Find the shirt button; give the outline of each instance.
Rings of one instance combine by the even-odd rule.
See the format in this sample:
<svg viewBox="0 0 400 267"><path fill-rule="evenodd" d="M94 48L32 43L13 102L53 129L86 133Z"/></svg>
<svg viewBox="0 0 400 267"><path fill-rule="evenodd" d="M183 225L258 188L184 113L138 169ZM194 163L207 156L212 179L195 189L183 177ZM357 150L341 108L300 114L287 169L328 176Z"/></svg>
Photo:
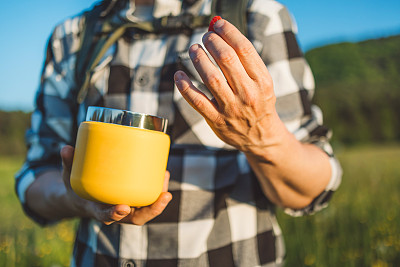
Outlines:
<svg viewBox="0 0 400 267"><path fill-rule="evenodd" d="M144 87L142 86L146 86L149 83L150 79L148 75L147 74L143 74L143 75L138 76L136 80L136 81L138 85Z"/></svg>
<svg viewBox="0 0 400 267"><path fill-rule="evenodd" d="M134 262L135 261L129 260L123 260L121 264L121 267L134 267L136 266Z"/></svg>

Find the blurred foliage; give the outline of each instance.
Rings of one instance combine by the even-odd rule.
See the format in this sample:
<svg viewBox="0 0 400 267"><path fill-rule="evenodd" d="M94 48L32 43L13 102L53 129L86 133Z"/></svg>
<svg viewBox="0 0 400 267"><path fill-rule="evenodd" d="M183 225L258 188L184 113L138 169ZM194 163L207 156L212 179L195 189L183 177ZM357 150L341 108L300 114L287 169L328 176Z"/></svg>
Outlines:
<svg viewBox="0 0 400 267"><path fill-rule="evenodd" d="M347 145L370 142L379 143L396 141L400 140L400 87L400 35L386 38L370 40L357 43L340 43L310 50L306 55L315 76L317 90L313 101L322 108L324 114L325 124L333 129L333 140Z"/></svg>
<svg viewBox="0 0 400 267"><path fill-rule="evenodd" d="M14 190L14 175L21 166L23 161L23 157L0 156L0 218L2 218L0 225L0 266L5 267L25 266L28 267L54 267L69 266L71 256L73 247L73 242L75 238L76 220L64 221L58 224L45 227L41 227L29 219L24 213L20 205Z"/></svg>
<svg viewBox="0 0 400 267"><path fill-rule="evenodd" d="M25 154L26 150L24 139L25 133L30 124L30 113L26 113L21 111L10 112L2 111L0 109L0 155L7 155L12 156Z"/></svg>

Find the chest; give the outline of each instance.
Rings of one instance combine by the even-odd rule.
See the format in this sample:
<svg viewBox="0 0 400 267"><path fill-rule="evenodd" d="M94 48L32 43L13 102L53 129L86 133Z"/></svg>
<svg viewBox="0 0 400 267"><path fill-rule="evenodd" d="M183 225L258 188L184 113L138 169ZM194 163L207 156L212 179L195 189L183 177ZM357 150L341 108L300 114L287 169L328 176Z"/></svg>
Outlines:
<svg viewBox="0 0 400 267"><path fill-rule="evenodd" d="M168 129L172 140L178 143L203 144L221 147L226 145L214 135L204 120L182 97L175 86L173 77L176 70L183 70L187 73L198 88L209 94L195 70L188 55L188 49L192 44L200 42L205 30L200 30L190 35L182 34L167 34L155 36L138 36L134 35L122 38L115 44L95 70L91 79L88 95L81 110L85 110L89 106L101 106L127 110L159 116L168 119ZM213 136L206 140L204 136ZM198 133L193 132L193 128L197 129Z"/></svg>

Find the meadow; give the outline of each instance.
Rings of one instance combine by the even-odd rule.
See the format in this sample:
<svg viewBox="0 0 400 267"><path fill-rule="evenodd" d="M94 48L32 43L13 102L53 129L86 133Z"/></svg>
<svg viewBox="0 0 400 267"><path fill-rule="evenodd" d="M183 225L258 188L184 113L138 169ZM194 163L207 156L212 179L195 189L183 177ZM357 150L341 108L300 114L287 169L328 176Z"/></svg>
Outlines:
<svg viewBox="0 0 400 267"><path fill-rule="evenodd" d="M312 266L333 267L352 266L391 267L400 266L400 145L373 146L373 145L354 148L336 148L338 158L341 162L344 172L342 184L339 190L333 197L328 208L312 216L293 218L279 211L278 215L285 238L287 249L286 267ZM13 176L24 160L20 157L1 157L0 159L0 266L46 266L50 267L63 266L68 266L73 244L76 221L67 221L50 227L42 228L32 222L25 216L15 195Z"/></svg>

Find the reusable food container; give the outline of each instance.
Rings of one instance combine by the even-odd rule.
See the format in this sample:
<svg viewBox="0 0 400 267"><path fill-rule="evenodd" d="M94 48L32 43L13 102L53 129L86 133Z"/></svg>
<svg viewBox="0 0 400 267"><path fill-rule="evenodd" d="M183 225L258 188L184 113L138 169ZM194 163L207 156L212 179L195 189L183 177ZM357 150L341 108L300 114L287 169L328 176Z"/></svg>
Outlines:
<svg viewBox="0 0 400 267"><path fill-rule="evenodd" d="M121 110L99 107L89 107L87 113L86 120L79 125L71 175L71 187L80 197L90 200L110 204L126 204L132 206L147 206L156 201L162 191L170 145L170 139L166 132L167 123L166 119L150 115Z"/></svg>

